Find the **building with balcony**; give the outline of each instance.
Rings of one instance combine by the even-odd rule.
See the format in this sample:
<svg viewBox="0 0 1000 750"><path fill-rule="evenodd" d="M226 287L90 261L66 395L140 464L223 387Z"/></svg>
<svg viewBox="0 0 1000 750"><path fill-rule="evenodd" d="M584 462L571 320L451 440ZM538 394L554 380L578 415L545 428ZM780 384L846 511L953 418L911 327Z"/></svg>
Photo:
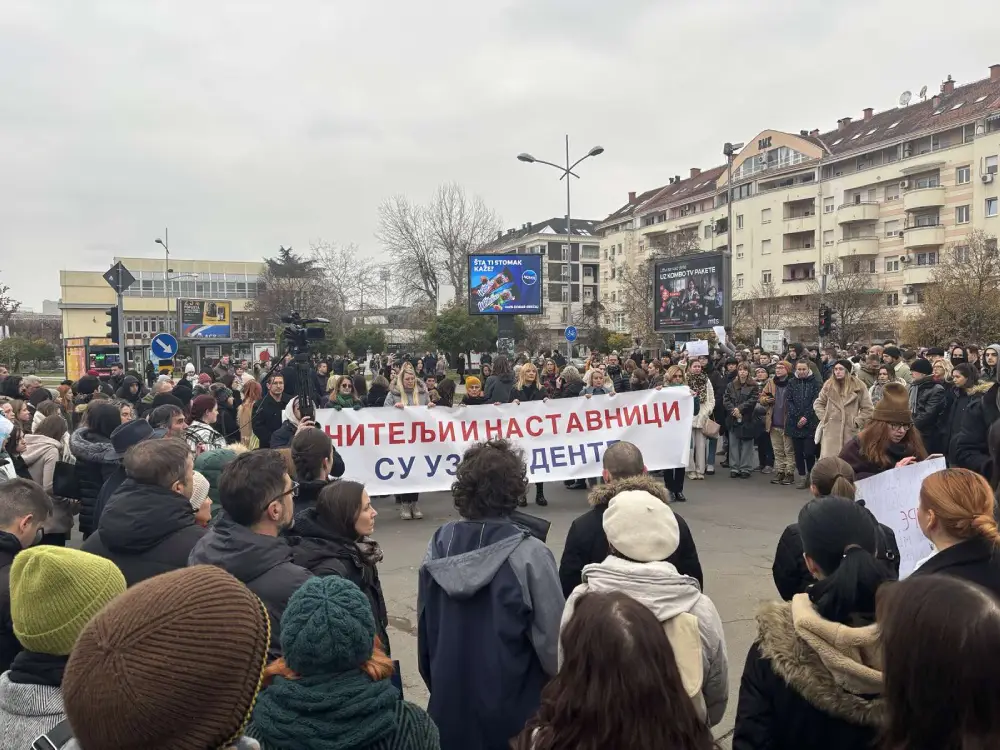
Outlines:
<svg viewBox="0 0 1000 750"><path fill-rule="evenodd" d="M176 301L180 299L228 300L232 302L232 339L248 342L242 348L236 344L234 354L249 356L251 341L273 341L273 332L257 330L256 318L247 311L248 302L258 294L258 277L264 272L265 264L261 262L189 260L170 258L169 270L164 260L152 258L114 258L112 264L122 262L135 278L135 283L123 294L124 324L128 362L144 361L148 354L149 341L159 332L177 333L179 326ZM116 294L103 277L104 271L84 271L60 270L62 329L63 339L107 336L105 310L116 304Z"/></svg>
<svg viewBox="0 0 1000 750"><path fill-rule="evenodd" d="M1000 236L1000 175L1000 65L992 65L988 77L960 87L949 75L935 95L881 112L864 107L859 118L840 117L835 128L824 133L817 129L788 133L768 129L747 140L747 145L733 158L731 186L724 165L701 171L693 168L687 180L672 179L667 186L635 197L598 225L602 248L633 247L640 257L652 250L731 248L734 299L756 300L763 290L779 297L778 306L794 311L806 309L823 276L841 272L872 274L872 289L885 289L886 303L905 314L918 309L925 285L933 282L933 270L974 228ZM791 319L786 326L792 338L815 340L815 325L793 325ZM894 336L895 330L874 330L871 339ZM733 227L726 226L728 201L732 202ZM609 284L601 294L615 295L615 288Z"/></svg>
<svg viewBox="0 0 1000 750"><path fill-rule="evenodd" d="M565 218L554 218L537 224L525 223L518 229L510 229L499 233L496 239L484 248L484 252L525 254L530 253L544 255L543 272L543 308L542 323L547 332L546 348L565 344L564 331L568 325L581 325L584 320L584 305L600 300L600 284L601 250L596 233L596 221L572 219L568 238Z"/></svg>

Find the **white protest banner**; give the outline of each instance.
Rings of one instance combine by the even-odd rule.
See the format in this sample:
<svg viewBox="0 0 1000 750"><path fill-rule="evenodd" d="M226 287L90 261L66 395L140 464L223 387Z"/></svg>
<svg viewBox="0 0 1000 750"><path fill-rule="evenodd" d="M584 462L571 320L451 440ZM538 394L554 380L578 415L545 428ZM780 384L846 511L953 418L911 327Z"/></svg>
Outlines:
<svg viewBox="0 0 1000 750"><path fill-rule="evenodd" d="M713 326L712 329L718 339L720 344L725 344L727 340L726 332L724 326Z"/></svg>
<svg viewBox="0 0 1000 750"><path fill-rule="evenodd" d="M709 352L708 340L692 340L685 343L685 351L691 356L708 356Z"/></svg>
<svg viewBox="0 0 1000 750"><path fill-rule="evenodd" d="M892 529L895 534L900 553L900 580L910 575L918 561L931 553L933 548L919 528L916 512L919 502L919 493L922 482L929 475L946 468L945 458L934 458L892 469L856 482L856 499L863 499L867 508L872 511L878 521Z"/></svg>
<svg viewBox="0 0 1000 750"><path fill-rule="evenodd" d="M371 495L449 490L462 455L474 443L501 438L509 439L522 449L531 482L545 482L601 476L604 449L622 439L640 447L647 470L684 467L688 462L694 399L688 388L666 388L605 396L581 397L517 404L445 407L410 406L403 408L386 407L355 410L317 410L316 422L327 432L346 465L345 477L365 483Z"/></svg>

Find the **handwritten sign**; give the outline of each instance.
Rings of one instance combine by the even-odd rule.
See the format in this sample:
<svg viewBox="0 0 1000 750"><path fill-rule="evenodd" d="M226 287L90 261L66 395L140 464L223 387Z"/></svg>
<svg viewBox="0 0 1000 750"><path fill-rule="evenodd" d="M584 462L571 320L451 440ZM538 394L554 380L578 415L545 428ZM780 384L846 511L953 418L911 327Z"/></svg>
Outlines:
<svg viewBox="0 0 1000 750"><path fill-rule="evenodd" d="M893 530L900 550L900 580L911 574L917 562L931 553L934 549L921 531L917 519L917 509L919 502L919 493L923 480L929 475L946 468L945 458L936 458L893 469L857 482L856 498L865 500L866 506L880 522Z"/></svg>
<svg viewBox="0 0 1000 750"><path fill-rule="evenodd" d="M691 340L693 341L686 342L685 349L690 356L708 356L709 353L708 340Z"/></svg>
<svg viewBox="0 0 1000 750"><path fill-rule="evenodd" d="M727 340L726 332L724 326L713 326L713 331L719 340L720 344L725 344Z"/></svg>

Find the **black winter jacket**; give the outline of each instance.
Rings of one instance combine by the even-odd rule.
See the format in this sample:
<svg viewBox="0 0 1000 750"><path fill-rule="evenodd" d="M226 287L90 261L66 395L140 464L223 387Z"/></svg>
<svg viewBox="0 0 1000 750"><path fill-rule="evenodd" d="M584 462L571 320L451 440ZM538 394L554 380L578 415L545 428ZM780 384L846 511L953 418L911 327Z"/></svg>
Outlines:
<svg viewBox="0 0 1000 750"><path fill-rule="evenodd" d="M988 437L990 426L1000 419L1000 384L995 383L978 399L969 405L955 444L955 461L957 465L977 472L989 480L993 470L993 461L989 454Z"/></svg>
<svg viewBox="0 0 1000 750"><path fill-rule="evenodd" d="M0 673L7 671L16 655L23 649L14 632L11 614L10 597L10 570L14 558L22 549L20 541L13 535L4 531L0 531Z"/></svg>
<svg viewBox="0 0 1000 750"><path fill-rule="evenodd" d="M223 511L214 525L194 547L188 561L188 565L207 564L218 566L245 584L264 603L271 621L271 641L269 653L271 659L281 657L280 632L280 621L290 597L312 574L293 562L290 546L285 538L262 535L236 523Z"/></svg>
<svg viewBox="0 0 1000 750"><path fill-rule="evenodd" d="M378 573L377 566L365 564L354 541L339 537L322 524L313 508L296 515L296 521L289 537L294 562L317 576L336 575L351 581L366 595L369 600L380 638L386 653L390 653L387 610Z"/></svg>
<svg viewBox="0 0 1000 750"><path fill-rule="evenodd" d="M484 386L484 392L489 403L509 403L511 400L511 394L515 385L514 377L512 373L500 375L492 375L488 377Z"/></svg>
<svg viewBox="0 0 1000 750"><path fill-rule="evenodd" d="M793 438L806 438L813 439L818 425L818 419L813 406L821 391L822 384L815 374L811 374L805 378L791 377L786 387L788 392L786 402L785 434ZM803 427L798 427L798 421L804 416L808 420Z"/></svg>
<svg viewBox="0 0 1000 750"><path fill-rule="evenodd" d="M557 396L559 398L566 398L579 397L584 389L585 385L582 380L581 380L562 384L563 385Z"/></svg>
<svg viewBox="0 0 1000 750"><path fill-rule="evenodd" d="M603 516L612 498L620 492L631 490L644 490L667 503L668 493L665 487L647 475L643 475L614 481L594 488L590 494L589 501L593 507L573 521L567 536L559 568L559 576L563 592L566 597L582 582L581 571L586 565L603 561L609 554L609 545L603 527ZM696 579L700 587L704 589L703 573L693 536L685 520L675 511L679 529L679 544L677 550L666 560L676 567L679 573Z"/></svg>
<svg viewBox="0 0 1000 750"><path fill-rule="evenodd" d="M928 376L918 382L914 381L910 387L910 394L911 404L916 403L912 408L914 427L919 430L928 453L935 453L942 452L939 440L940 423L946 407L946 394L943 386L935 382Z"/></svg>
<svg viewBox="0 0 1000 750"><path fill-rule="evenodd" d="M914 571L913 575L927 575L937 573L948 575L965 580L983 587L990 591L996 596L1000 596L1000 552L982 537L975 537L938 552Z"/></svg>
<svg viewBox="0 0 1000 750"><path fill-rule="evenodd" d="M238 423L236 416L234 407L220 403L217 410L217 419L213 427L225 440L227 444L231 444L241 442L241 436Z"/></svg>
<svg viewBox="0 0 1000 750"><path fill-rule="evenodd" d="M511 403L516 400L522 402L541 401L548 397L547 391L537 384L527 384L522 388L515 387L511 390L510 399Z"/></svg>
<svg viewBox="0 0 1000 750"><path fill-rule="evenodd" d="M290 447L298 428L296 424L288 420L284 420L278 428L271 433L269 447L273 449L288 448Z"/></svg>
<svg viewBox="0 0 1000 750"><path fill-rule="evenodd" d="M296 517L307 510L315 507L319 494L324 488L333 483L333 480L300 480L298 495L294 499L294 513ZM338 478L342 476L345 470L345 466L343 460L334 447L334 461L332 471L332 476Z"/></svg>
<svg viewBox="0 0 1000 750"><path fill-rule="evenodd" d="M363 407L380 407L384 406L385 400L388 394L388 389L373 385L365 396L361 400Z"/></svg>
<svg viewBox="0 0 1000 750"><path fill-rule="evenodd" d="M763 428L763 419L753 417L760 393L759 385L751 378L741 385L738 378L734 378L727 386L723 398L726 415L726 426L731 436L740 439L755 439ZM732 415L732 409L739 409L743 419L738 422Z"/></svg>
<svg viewBox="0 0 1000 750"><path fill-rule="evenodd" d="M252 427L254 434L258 437L261 448L271 447L272 434L281 427L284 419L283 412L290 398L287 394L283 394L280 401L277 401L267 392L255 406L252 418Z"/></svg>
<svg viewBox="0 0 1000 750"><path fill-rule="evenodd" d="M97 501L106 480L113 475L119 464L119 459L109 439L86 428L81 428L72 433L70 440L70 449L77 460L74 473L76 478L80 503L79 522L80 531L87 537L97 529Z"/></svg>
<svg viewBox="0 0 1000 750"><path fill-rule="evenodd" d="M83 545L82 550L111 560L120 568L129 587L154 576L186 567L194 545L206 534L206 530L196 523L193 510L187 498L166 488L138 483L131 479L126 479L111 497L101 517L97 530Z"/></svg>
<svg viewBox="0 0 1000 750"><path fill-rule="evenodd" d="M939 450L948 458L949 465L956 465L957 444L959 435L969 407L972 402L980 398L982 394L989 390L989 384L981 384L968 390L957 386L947 388L943 416L939 426L937 442Z"/></svg>

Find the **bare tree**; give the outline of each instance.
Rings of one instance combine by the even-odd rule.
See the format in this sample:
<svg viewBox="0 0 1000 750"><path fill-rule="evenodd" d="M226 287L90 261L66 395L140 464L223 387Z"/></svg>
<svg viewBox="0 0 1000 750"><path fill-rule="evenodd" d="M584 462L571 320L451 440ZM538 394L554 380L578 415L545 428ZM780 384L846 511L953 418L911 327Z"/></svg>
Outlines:
<svg viewBox="0 0 1000 750"><path fill-rule="evenodd" d="M352 243L345 245L320 240L310 244L310 255L324 279L328 305L327 315L341 336L346 336L348 324L347 311L360 310L363 318L365 308L382 308L383 297L379 293L379 268L375 261L362 255L357 245Z"/></svg>
<svg viewBox="0 0 1000 750"><path fill-rule="evenodd" d="M929 284L924 289L920 313L905 325L905 339L910 343L922 345L939 345L951 339L984 344L995 340L1000 329L1000 258L996 237L981 230L973 230L961 241L950 246L934 268Z"/></svg>
<svg viewBox="0 0 1000 750"><path fill-rule="evenodd" d="M379 208L379 225L376 235L390 256L390 267L398 280L397 289L405 298L435 305L441 283L455 286L457 302L463 302L467 291L467 257L493 239L501 225L500 221L478 196L468 197L461 186L450 183L441 186L429 204L422 206L412 203L406 196L398 195L385 200Z"/></svg>
<svg viewBox="0 0 1000 750"><path fill-rule="evenodd" d="M0 328L8 326L12 316L21 308L21 302L13 299L10 293L10 287L0 280Z"/></svg>

